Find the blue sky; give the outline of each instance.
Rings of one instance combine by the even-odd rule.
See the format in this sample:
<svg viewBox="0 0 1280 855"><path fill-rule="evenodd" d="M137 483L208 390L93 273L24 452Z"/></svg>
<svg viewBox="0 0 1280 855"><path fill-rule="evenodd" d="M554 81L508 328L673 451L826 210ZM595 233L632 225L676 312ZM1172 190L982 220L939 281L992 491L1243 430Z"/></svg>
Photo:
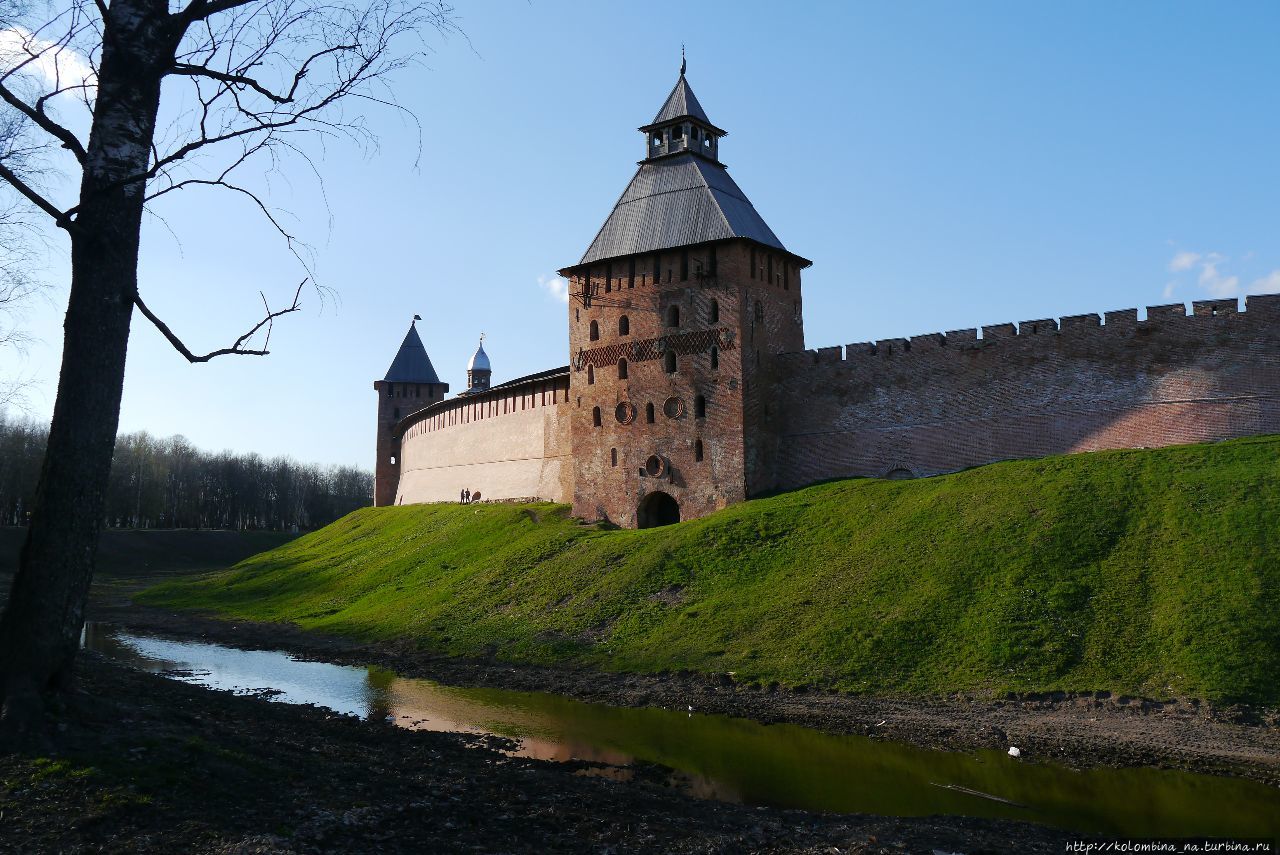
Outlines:
<svg viewBox="0 0 1280 855"><path fill-rule="evenodd" d="M322 304L305 290L306 312L277 324L270 357L189 366L137 315L120 429L184 435L203 448L290 454L305 460L372 466L375 400L371 382L383 375L414 313L434 366L455 392L463 389L466 362L483 330L497 381L568 363L565 309L548 277L579 258L630 178L644 146L636 127L650 120L677 78L681 42L687 44L690 82L711 119L730 133L720 152L735 178L788 248L816 262L804 278L806 341L813 347L1043 317L1280 290L1280 53L1280 5L1269 3L695 3L463 2L458 10L467 39L438 40L429 62L396 78L397 97L422 120L422 150L415 125L389 112L370 114L383 142L374 153L330 144L319 163L324 191L301 165L269 180L269 199L315 249L317 272L337 297ZM281 303L304 274L273 233L238 198L196 192L168 202L146 226L140 282L149 303L198 350L223 346L258 317L258 290ZM0 373L34 374L33 412L43 419L52 411L67 277L64 244L55 233L44 273L53 289L27 320L39 343L22 364L0 360Z"/></svg>

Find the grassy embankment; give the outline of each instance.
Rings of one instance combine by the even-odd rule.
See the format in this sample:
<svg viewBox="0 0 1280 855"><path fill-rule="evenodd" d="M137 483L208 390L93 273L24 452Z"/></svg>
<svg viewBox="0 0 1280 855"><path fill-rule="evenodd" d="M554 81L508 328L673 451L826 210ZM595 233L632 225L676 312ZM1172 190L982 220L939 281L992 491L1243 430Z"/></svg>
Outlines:
<svg viewBox="0 0 1280 855"><path fill-rule="evenodd" d="M1181 695L1275 703L1280 696L1280 437L1265 437L1210 445L1110 452L1004 463L917 481L853 480L829 483L738 505L706 519L648 531L605 531L576 524L562 505L436 505L365 509L208 579L169 582L143 594L143 601L374 639L411 638L427 649L535 662L569 662L619 670L735 672L737 679L880 692L1107 690L1155 696Z"/></svg>

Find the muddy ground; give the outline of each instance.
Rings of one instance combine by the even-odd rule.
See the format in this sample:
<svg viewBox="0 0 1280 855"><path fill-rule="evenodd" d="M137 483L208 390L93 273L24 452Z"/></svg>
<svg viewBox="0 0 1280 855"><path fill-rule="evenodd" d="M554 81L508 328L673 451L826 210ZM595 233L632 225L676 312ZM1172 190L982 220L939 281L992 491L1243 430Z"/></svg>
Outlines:
<svg viewBox="0 0 1280 855"><path fill-rule="evenodd" d="M619 782L590 775L592 764L559 764L504 756L502 740L403 730L323 711L216 692L132 671L90 654L80 663L79 689L31 742L0 752L0 851L225 852L613 851L710 852L1061 852L1077 835L1022 823L949 817L907 818L812 814L694 800L665 786L663 770L642 770L635 781ZM1075 765L1157 765L1241 775L1280 785L1280 718L1277 711L1112 697L876 699L821 693L750 689L723 679L684 674L620 675L441 658L395 644L364 645L277 625L233 623L135 606L130 594L159 577L104 574L95 585L89 618L140 631L199 638L242 647L280 649L327 661L380 665L400 673L454 684L554 691L591 701L625 705L679 706L953 749L1018 745L1027 757Z"/></svg>
<svg viewBox="0 0 1280 855"><path fill-rule="evenodd" d="M593 766L510 758L496 751L507 741L409 730L305 707L216 692L125 668L90 653L79 664L79 690L29 746L0 752L0 852L276 853L281 852L811 852L815 853L1060 852L1073 835L1027 824L951 817L902 819L761 809L690 798L661 784L660 770L623 783L587 775Z"/></svg>

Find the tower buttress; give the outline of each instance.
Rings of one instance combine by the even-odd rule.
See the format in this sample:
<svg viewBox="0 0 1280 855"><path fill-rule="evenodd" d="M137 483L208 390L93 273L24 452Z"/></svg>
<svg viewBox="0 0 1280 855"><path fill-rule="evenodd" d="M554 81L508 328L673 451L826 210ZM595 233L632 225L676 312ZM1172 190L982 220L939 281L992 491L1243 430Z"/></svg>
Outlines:
<svg viewBox="0 0 1280 855"><path fill-rule="evenodd" d="M383 380L374 381L373 386L378 395L376 459L375 466L374 506L395 505L400 472L401 456L400 439L395 433L395 427L403 417L443 399L450 386L439 380L416 330L416 322L422 318L415 314L411 326Z"/></svg>

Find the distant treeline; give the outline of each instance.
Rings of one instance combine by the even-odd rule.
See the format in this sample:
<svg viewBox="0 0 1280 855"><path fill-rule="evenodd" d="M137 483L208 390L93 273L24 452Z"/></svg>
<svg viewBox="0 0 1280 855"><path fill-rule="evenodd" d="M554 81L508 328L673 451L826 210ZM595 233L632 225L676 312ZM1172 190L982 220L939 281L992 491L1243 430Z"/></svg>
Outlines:
<svg viewBox="0 0 1280 855"><path fill-rule="evenodd" d="M285 457L266 459L256 454L212 453L195 448L183 437L156 438L144 432L119 436L116 444L104 522L111 527L140 528L306 529L321 527L357 508L372 504L373 475L354 467L306 465ZM49 428L34 422L8 419L0 412L0 525L24 524L33 501Z"/></svg>

